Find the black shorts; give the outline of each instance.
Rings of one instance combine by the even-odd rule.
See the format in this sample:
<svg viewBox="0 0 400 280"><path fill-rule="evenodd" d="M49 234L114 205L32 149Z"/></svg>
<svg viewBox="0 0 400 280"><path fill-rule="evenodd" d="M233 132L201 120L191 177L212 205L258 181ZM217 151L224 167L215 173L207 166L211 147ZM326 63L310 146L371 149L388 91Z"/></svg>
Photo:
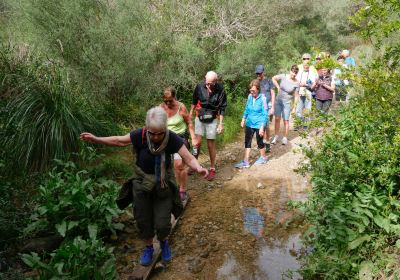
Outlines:
<svg viewBox="0 0 400 280"><path fill-rule="evenodd" d="M251 144L254 133L256 133L256 137L257 143L259 149L263 149L265 146L265 145L263 141L263 137L259 135L259 129L253 128L246 126L245 131L245 148L251 148Z"/></svg>

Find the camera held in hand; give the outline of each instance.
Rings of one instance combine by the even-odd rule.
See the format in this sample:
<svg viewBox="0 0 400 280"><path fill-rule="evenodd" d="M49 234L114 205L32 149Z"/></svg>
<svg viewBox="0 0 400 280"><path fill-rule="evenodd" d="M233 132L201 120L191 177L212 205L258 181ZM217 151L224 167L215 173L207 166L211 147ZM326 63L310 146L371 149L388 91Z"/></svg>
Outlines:
<svg viewBox="0 0 400 280"><path fill-rule="evenodd" d="M312 82L309 78L306 82L306 89L310 91L312 91Z"/></svg>

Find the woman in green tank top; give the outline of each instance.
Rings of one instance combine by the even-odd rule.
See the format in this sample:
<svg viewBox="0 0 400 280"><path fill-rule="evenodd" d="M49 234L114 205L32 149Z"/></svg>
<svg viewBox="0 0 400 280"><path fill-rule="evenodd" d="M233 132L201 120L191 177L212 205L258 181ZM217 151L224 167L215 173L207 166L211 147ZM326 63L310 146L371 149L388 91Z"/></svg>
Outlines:
<svg viewBox="0 0 400 280"><path fill-rule="evenodd" d="M189 144L188 140L189 132L192 140L192 145L195 146L197 145L196 138L194 132L194 127L191 118L187 109L185 105L176 99L176 90L172 87L168 87L164 89L163 98L164 102L160 106L164 109L167 114L168 118L167 125L168 125L168 129L174 132L183 138L188 148ZM182 201L187 199L187 194L185 189L187 180L187 175L186 166L179 155L180 154L174 154L174 168L176 179L180 189L180 194Z"/></svg>

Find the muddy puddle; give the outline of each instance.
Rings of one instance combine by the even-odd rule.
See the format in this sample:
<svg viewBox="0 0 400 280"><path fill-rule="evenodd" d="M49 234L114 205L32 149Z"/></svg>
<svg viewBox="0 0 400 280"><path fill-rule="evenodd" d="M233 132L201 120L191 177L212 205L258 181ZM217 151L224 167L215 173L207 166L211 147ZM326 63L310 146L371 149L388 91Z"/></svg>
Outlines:
<svg viewBox="0 0 400 280"><path fill-rule="evenodd" d="M253 204L251 198L241 202L248 207L241 207L243 222L243 231L254 236L257 240L253 249L255 254L251 264L242 265L236 258L234 253L230 251L224 254L224 263L216 270L216 279L226 280L253 279L257 280L266 279L302 279L297 271L300 267L298 257L303 246L300 239L302 229L291 228L290 230L285 230L286 224L293 222L295 213L288 211L286 205L289 200L298 201L304 201L306 197L305 189L307 188L307 181L299 179L297 180L265 180L263 181L251 179L246 181L246 189L252 186L270 188L279 188L279 192L271 189L270 199L276 202L263 204L255 203L255 207L249 207ZM250 270L245 267L250 267Z"/></svg>
<svg viewBox="0 0 400 280"><path fill-rule="evenodd" d="M237 261L231 252L226 253L223 265L216 271L216 279L232 280L247 279L261 280L290 279L301 279L301 277L296 271L301 267L296 257L301 248L300 234L289 235L288 240L270 240L268 242L261 238L257 243L256 250L258 255L254 261L255 271L246 271Z"/></svg>

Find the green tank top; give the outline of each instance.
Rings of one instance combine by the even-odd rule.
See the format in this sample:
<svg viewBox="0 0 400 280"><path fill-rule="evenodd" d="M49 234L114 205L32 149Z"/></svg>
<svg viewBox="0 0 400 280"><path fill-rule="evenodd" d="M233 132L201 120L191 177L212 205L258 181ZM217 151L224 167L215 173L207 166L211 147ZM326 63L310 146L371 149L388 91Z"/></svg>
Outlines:
<svg viewBox="0 0 400 280"><path fill-rule="evenodd" d="M187 130L187 126L182 116L180 115L181 103L180 104L177 113L173 116L169 118L168 117L167 123L168 129L176 133L177 134L184 134Z"/></svg>

